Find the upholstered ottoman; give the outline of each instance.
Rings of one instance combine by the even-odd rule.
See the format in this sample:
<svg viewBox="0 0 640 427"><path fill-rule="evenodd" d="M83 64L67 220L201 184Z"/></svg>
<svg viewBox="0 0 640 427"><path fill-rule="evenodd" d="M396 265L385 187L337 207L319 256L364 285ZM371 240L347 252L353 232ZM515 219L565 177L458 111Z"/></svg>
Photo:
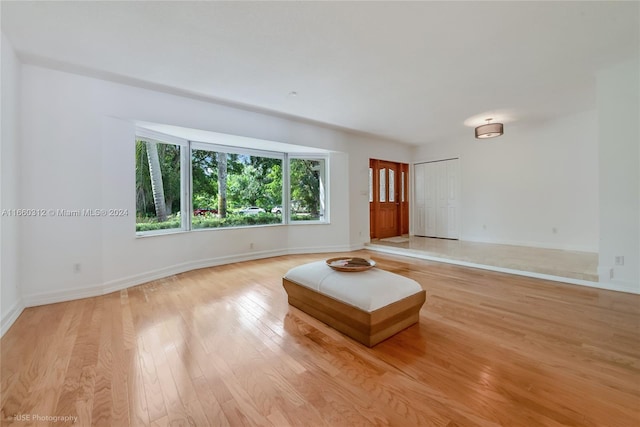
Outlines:
<svg viewBox="0 0 640 427"><path fill-rule="evenodd" d="M283 278L283 285L288 295L288 303L365 345L371 347L419 321L419 310L425 301L426 293L417 282L405 277L376 268L364 271L354 272L335 271L322 260L296 267L288 271Z"/></svg>

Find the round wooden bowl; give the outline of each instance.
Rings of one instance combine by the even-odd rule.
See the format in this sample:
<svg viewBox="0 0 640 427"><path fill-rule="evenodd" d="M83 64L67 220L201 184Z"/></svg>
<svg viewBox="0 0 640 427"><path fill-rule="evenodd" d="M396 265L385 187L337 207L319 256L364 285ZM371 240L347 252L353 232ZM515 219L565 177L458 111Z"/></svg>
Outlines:
<svg viewBox="0 0 640 427"><path fill-rule="evenodd" d="M368 270L374 267L376 263L372 260L365 260L361 258L347 257L338 257L336 258L331 258L326 260L327 265L333 269L337 271L348 272L356 272ZM349 263L353 260L365 261L369 264L363 265L356 263Z"/></svg>

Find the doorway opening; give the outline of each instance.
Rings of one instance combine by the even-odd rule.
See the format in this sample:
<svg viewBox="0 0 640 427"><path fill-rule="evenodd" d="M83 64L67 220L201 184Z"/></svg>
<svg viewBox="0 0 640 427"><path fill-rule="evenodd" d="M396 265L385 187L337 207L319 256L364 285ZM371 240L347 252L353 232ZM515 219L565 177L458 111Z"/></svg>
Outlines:
<svg viewBox="0 0 640 427"><path fill-rule="evenodd" d="M370 159L369 164L370 238L375 239L391 238L409 233L409 164L376 159Z"/></svg>

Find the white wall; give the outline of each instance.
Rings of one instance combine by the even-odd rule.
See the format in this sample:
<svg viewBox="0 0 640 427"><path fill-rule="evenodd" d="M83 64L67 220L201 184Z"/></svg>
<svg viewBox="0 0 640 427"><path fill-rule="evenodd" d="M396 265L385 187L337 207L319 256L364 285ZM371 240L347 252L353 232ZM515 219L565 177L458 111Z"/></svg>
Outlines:
<svg viewBox="0 0 640 427"><path fill-rule="evenodd" d="M395 159L406 162L410 159L411 147L373 139L337 130L192 99L23 64L21 126L23 179L20 186L23 207L51 209L126 208L132 214L123 218L31 218L24 221L20 252L22 260L21 285L26 305L32 305L96 294L125 287L180 271L227 262L295 252L316 252L355 249L368 240L368 199L351 195L352 188L369 188L361 173L368 165L369 156L384 158L392 154ZM140 120L265 139L332 150L330 162L331 225L299 225L205 231L139 238L135 238L134 149L134 120ZM80 272L74 272L74 264L81 264Z"/></svg>
<svg viewBox="0 0 640 427"><path fill-rule="evenodd" d="M462 141L422 146L416 150L415 162L436 160L459 157L461 169L461 240L475 241L594 252L598 252L598 163L597 116L595 111L588 111L544 122L534 123L527 126L517 123L505 124L505 134L497 138L481 141L474 138L473 129L469 129L469 137Z"/></svg>
<svg viewBox="0 0 640 427"><path fill-rule="evenodd" d="M20 64L10 43L2 33L1 38L0 68L1 72L1 105L0 118L1 134L0 157L0 211L7 209L14 209L19 207L18 179L19 175L18 163L19 155L18 130L18 116L20 76ZM5 332L21 312L23 307L18 286L18 274L19 220L15 217L3 215L0 222L0 335Z"/></svg>
<svg viewBox="0 0 640 427"><path fill-rule="evenodd" d="M600 202L600 246L599 267L600 281L640 294L640 148L640 67L637 60L604 70L598 75L597 98L598 105L600 178L599 182ZM615 256L624 256L624 265L615 265Z"/></svg>

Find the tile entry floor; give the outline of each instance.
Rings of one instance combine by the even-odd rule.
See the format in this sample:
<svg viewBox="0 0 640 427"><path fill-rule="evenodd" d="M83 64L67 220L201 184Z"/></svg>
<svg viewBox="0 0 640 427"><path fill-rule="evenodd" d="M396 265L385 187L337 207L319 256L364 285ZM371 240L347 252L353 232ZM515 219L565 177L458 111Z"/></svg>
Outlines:
<svg viewBox="0 0 640 427"><path fill-rule="evenodd" d="M597 272L598 254L594 253L529 247L434 238L403 235L404 239L396 238L381 240L373 240L365 247L372 250L390 248L407 255L425 255L446 260L453 260L488 266L505 268L513 270L545 274L555 276L597 282L598 278Z"/></svg>

